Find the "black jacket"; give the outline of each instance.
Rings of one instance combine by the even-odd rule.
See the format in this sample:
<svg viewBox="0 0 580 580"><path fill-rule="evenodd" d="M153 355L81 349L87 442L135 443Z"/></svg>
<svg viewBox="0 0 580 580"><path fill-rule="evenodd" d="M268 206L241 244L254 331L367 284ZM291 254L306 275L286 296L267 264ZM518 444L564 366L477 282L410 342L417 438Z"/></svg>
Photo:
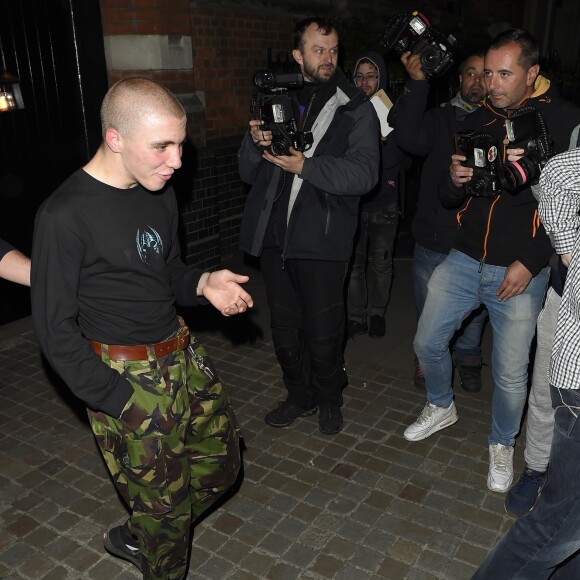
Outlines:
<svg viewBox="0 0 580 580"><path fill-rule="evenodd" d="M503 193L490 197L467 197L463 189L454 187L448 174L441 182L440 193L441 202L448 207L459 204L457 215L458 230L454 248L477 260L499 266L508 266L518 259L534 276L546 265L553 251L548 237L539 220L536 200L528 183L513 193ZM580 108L554 94L550 89L548 80L540 76L536 81L534 94L519 106L531 106L541 113L557 153L565 151L568 147L572 129L580 123ZM498 155L507 160L503 140L506 135L505 122L507 110L495 108L487 99L482 108L469 117L469 128L495 136L498 144Z"/></svg>
<svg viewBox="0 0 580 580"><path fill-rule="evenodd" d="M400 147L411 154L425 157L422 168L416 212L412 224L412 231L415 241L426 248L439 253L448 254L453 245L457 229L456 210L443 208L437 194L437 188L442 178L447 175L454 147L454 136L457 131L466 128L471 112L450 103L426 111L430 83L426 81L408 79L403 93L399 98L389 118L390 124L395 127L395 136Z"/></svg>
<svg viewBox="0 0 580 580"><path fill-rule="evenodd" d="M361 91L350 85L340 70L337 70L337 91L326 103L316 118L316 124L322 125L325 114L330 122L323 134L316 135L312 150L308 152L301 176L286 174L286 179L293 179L293 204L288 222L282 254L283 259L310 259L334 261L349 261L352 251L352 243L358 220L359 199L377 184L379 160L379 124L373 107ZM262 158L262 149L254 146L248 133L244 138L238 153L239 171L243 181L252 185L247 198L240 231L240 248L251 255L258 256L262 253L264 237L276 195L279 190L282 172L280 168Z"/></svg>

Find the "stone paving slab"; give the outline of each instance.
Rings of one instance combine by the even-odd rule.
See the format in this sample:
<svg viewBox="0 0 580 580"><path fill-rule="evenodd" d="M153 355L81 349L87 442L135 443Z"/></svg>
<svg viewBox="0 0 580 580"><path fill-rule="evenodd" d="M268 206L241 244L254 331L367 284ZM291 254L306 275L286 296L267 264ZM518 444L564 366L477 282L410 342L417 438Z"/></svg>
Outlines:
<svg viewBox="0 0 580 580"><path fill-rule="evenodd" d="M467 580L490 549L514 520L504 513L503 496L487 491L487 435L490 423L491 378L486 367L484 389L476 395L455 390L460 421L423 442L408 443L401 434L424 406L424 393L411 386L412 351L401 358L399 347L408 350L414 322L407 323L405 332L376 341L367 337L347 346L345 357L350 383L344 394L345 428L333 438L319 433L316 416L300 419L288 429L274 429L264 425L263 416L285 393L266 329L243 341L238 334L245 321L236 321L232 327L211 328L209 322L196 331L211 354L233 400L244 438L244 478L236 493L195 527L189 578L203 580L237 579L356 579ZM82 407L41 359L30 324L20 324L13 336L0 335L0 579L76 579L115 580L141 577L133 566L103 552L101 532L124 520L126 513L115 492L97 450ZM516 472L522 468L523 441L516 449ZM403 287L391 308L409 297Z"/></svg>

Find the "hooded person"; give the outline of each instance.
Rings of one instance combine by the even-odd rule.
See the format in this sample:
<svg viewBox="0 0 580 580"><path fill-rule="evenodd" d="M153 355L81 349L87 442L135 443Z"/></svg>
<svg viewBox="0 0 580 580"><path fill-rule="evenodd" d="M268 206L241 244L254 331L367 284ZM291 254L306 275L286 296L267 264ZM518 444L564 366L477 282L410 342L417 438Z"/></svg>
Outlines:
<svg viewBox="0 0 580 580"><path fill-rule="evenodd" d="M398 177L404 154L397 144L393 135L381 137L379 175L378 184L361 200L359 225L356 236L348 289L348 330L350 338L367 332L372 337L384 336L386 329L385 314L390 295L393 267L393 250L398 221ZM361 54L354 69L354 81L356 86L364 92L369 99L379 90L387 91L388 77L384 59L376 52L368 51Z"/></svg>

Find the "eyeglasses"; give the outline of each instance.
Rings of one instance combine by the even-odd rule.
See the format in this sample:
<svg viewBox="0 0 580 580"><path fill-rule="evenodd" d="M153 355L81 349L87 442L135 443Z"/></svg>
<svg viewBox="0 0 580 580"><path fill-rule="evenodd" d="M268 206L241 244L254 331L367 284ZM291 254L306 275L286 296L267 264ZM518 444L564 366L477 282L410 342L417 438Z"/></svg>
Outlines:
<svg viewBox="0 0 580 580"><path fill-rule="evenodd" d="M364 80L367 82L372 82L378 79L378 74L376 73L371 73L363 74L359 73L354 76L355 82L356 84L360 84Z"/></svg>

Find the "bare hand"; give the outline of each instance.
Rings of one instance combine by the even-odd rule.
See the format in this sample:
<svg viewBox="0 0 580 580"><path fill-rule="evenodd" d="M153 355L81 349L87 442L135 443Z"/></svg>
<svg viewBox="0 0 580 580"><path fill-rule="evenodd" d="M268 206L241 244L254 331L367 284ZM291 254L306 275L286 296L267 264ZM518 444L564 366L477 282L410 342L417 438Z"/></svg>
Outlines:
<svg viewBox="0 0 580 580"><path fill-rule="evenodd" d="M533 277L530 271L519 261L515 261L507 267L504 279L498 288L496 294L498 297L498 301L506 301L513 297L517 296L523 293Z"/></svg>
<svg viewBox="0 0 580 580"><path fill-rule="evenodd" d="M296 150L292 147L289 147L290 156L285 155L275 156L267 151L263 151L263 158L283 169L285 171L299 175L301 174L303 168L305 157L302 152Z"/></svg>
<svg viewBox="0 0 580 580"><path fill-rule="evenodd" d="M569 267L571 260L571 253L561 254L561 260L565 267Z"/></svg>
<svg viewBox="0 0 580 580"><path fill-rule="evenodd" d="M420 58L420 54L413 54L412 56L409 50L402 55L400 60L405 68L411 79L416 80L425 80L426 78L421 68Z"/></svg>
<svg viewBox="0 0 580 580"><path fill-rule="evenodd" d="M214 272L202 274L197 289L197 294L202 295L218 310L225 316L229 316L245 312L249 308L253 307L253 298L239 285L248 281L249 277L245 275L238 275L226 269Z"/></svg>
<svg viewBox="0 0 580 580"><path fill-rule="evenodd" d="M271 144L272 136L271 131L267 131L262 130L263 121L259 120L252 120L249 122L250 128L250 136L252 140L255 145L259 145L263 147L267 147Z"/></svg>
<svg viewBox="0 0 580 580"><path fill-rule="evenodd" d="M473 174L473 168L467 167L462 165L461 162L466 160L466 156L455 154L451 156L452 162L449 168L450 172L451 179L453 183L456 187L461 187L462 185L470 180Z"/></svg>
<svg viewBox="0 0 580 580"><path fill-rule="evenodd" d="M525 152L525 150L521 148L516 148L514 149L508 148L506 152L507 152L507 159L509 162L513 162L517 161L522 158Z"/></svg>

